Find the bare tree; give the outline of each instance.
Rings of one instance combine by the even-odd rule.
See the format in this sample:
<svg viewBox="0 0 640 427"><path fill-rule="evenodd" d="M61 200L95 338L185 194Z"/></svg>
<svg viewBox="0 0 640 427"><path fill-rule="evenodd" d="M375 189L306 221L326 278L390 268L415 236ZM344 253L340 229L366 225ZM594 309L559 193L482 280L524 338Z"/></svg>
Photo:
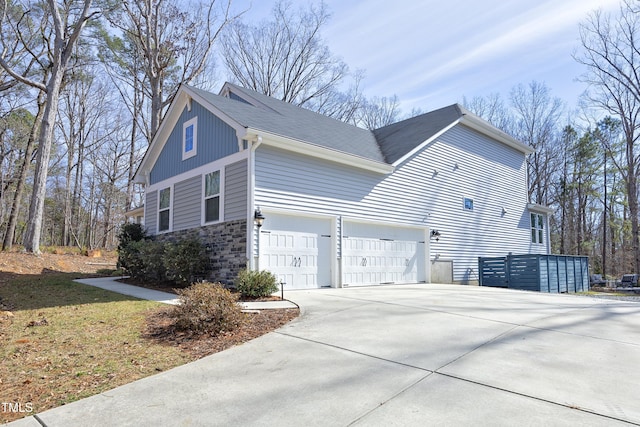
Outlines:
<svg viewBox="0 0 640 427"><path fill-rule="evenodd" d="M589 89L585 96L589 101L609 114L620 119L625 145L623 163L619 169L625 182L631 226L635 273L640 271L640 237L638 195L638 175L640 171L640 155L637 142L640 135L638 129L640 125L640 76L638 72L640 65L640 44L638 40L640 33L640 11L636 3L630 0L623 0L618 16L613 17L596 10L580 25L581 50L573 57L581 64L585 66L586 72L580 79L589 84Z"/></svg>
<svg viewBox="0 0 640 427"><path fill-rule="evenodd" d="M367 129L372 130L377 129L395 122L399 119L400 110L398 97L394 95L391 97L376 97L363 101L361 108L356 114L356 124Z"/></svg>
<svg viewBox="0 0 640 427"><path fill-rule="evenodd" d="M487 121L496 127L507 133L512 133L514 125L514 118L508 107L504 102L499 93L493 93L484 97L476 96L469 100L463 96L463 105L471 112Z"/></svg>
<svg viewBox="0 0 640 427"><path fill-rule="evenodd" d="M551 98L550 91L546 85L534 81L526 86L521 84L512 89L510 98L515 115L514 125L511 134L533 148L535 152L528 157L528 169L529 197L531 202L548 205L550 201L550 190L553 173L556 169L557 152L560 147L559 140L559 122L562 112L562 101L558 98Z"/></svg>
<svg viewBox="0 0 640 427"><path fill-rule="evenodd" d="M341 92L341 86L349 74L347 65L332 54L321 38L321 31L330 16L325 4L321 3L317 6L312 5L306 10L293 11L291 2L281 1L274 6L271 19L256 26L238 22L230 26L222 38L222 55L227 69L234 81L245 87L275 98L348 121L353 118L354 107L357 108L361 95L359 90ZM350 113L344 114L344 110L334 107L340 104L348 105ZM360 78L358 73L355 80Z"/></svg>
<svg viewBox="0 0 640 427"><path fill-rule="evenodd" d="M58 101L64 78L73 55L74 48L87 21L95 15L91 10L92 0L85 0L79 4L71 1L60 4L53 0L48 0L47 6L55 36L48 52L51 69L46 85L24 76L7 63L4 57L0 55L0 65L11 77L20 82L47 93L45 108L39 132L39 144L34 181L34 187L31 199L27 232L25 239L25 248L28 252L39 253L40 239L42 227L48 170L56 116L58 107Z"/></svg>
<svg viewBox="0 0 640 427"><path fill-rule="evenodd" d="M149 142L157 130L166 106L170 104L180 84L190 82L201 74L207 67L214 44L223 29L239 15L232 16L230 12L231 0L223 0L221 4L215 0L211 0L207 3L198 3L195 8L186 9L184 4L176 0L123 0L104 13L111 26L122 33L116 37L109 35L109 31L102 32L108 50L103 57L109 61L108 66L112 68L111 74L121 73L113 82L124 82L135 91L142 89L149 104L150 115L149 126L145 131ZM138 98L127 99L129 107L135 114L138 110ZM144 84L139 84L143 81L140 73L144 73Z"/></svg>

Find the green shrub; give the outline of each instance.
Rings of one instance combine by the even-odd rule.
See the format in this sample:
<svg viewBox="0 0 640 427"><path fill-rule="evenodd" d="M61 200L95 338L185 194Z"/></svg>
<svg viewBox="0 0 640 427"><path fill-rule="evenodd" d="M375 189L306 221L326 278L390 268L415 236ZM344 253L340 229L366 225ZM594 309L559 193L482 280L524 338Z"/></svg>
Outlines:
<svg viewBox="0 0 640 427"><path fill-rule="evenodd" d="M201 242L197 239L186 239L176 243L166 244L164 253L162 257L167 279L171 280L182 285L193 283L199 277L203 277L209 269L210 261Z"/></svg>
<svg viewBox="0 0 640 427"><path fill-rule="evenodd" d="M166 281L166 276L163 261L164 247L164 243L147 240L135 241L130 242L119 251L118 268L123 270L126 274L137 280L145 282Z"/></svg>
<svg viewBox="0 0 640 427"><path fill-rule="evenodd" d="M119 249L119 255L117 264L117 268L123 270L128 275L135 279L144 280L145 270L145 263L141 252L143 247L147 244L147 241L141 240L143 241L133 241Z"/></svg>
<svg viewBox="0 0 640 427"><path fill-rule="evenodd" d="M250 297L255 298L268 296L275 292L279 289L277 278L274 274L266 270L260 271L255 271L247 269L240 271L234 283L237 290L241 293L243 297Z"/></svg>
<svg viewBox="0 0 640 427"><path fill-rule="evenodd" d="M148 237L142 225L135 223L126 223L121 226L118 236L119 243L118 250L120 250L125 247L130 243L144 240Z"/></svg>
<svg viewBox="0 0 640 427"><path fill-rule="evenodd" d="M237 295L233 294L218 283L214 284L206 282L200 282L178 291L180 303L172 308L170 315L174 318L176 328L183 331L188 331L195 334L209 334L214 336L220 333L234 331L244 320L244 316L237 302Z"/></svg>
<svg viewBox="0 0 640 427"><path fill-rule="evenodd" d="M140 255L142 263L142 280L150 282L162 282L167 280L163 258L165 251L166 244L164 242L160 242L149 240L144 240L139 242L143 244L140 247Z"/></svg>

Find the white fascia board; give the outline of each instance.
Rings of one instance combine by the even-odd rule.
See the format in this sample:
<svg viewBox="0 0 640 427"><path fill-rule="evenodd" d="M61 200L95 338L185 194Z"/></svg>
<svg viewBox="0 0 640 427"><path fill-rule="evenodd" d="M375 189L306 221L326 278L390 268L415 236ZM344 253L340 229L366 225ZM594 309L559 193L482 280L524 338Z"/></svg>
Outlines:
<svg viewBox="0 0 640 427"><path fill-rule="evenodd" d="M435 134L431 137L420 144L402 157L392 164L396 167L423 149L429 144L446 132L452 128L460 122L460 119L457 119L449 125L444 128Z"/></svg>
<svg viewBox="0 0 640 427"><path fill-rule="evenodd" d="M478 118L472 115L464 115L461 121L462 124L488 136L527 155L536 152L532 147L519 141L481 119Z"/></svg>
<svg viewBox="0 0 640 427"><path fill-rule="evenodd" d="M156 133L138 169L134 178L134 182L148 185L148 176L164 147L171 132L175 126L184 108L194 100L234 129L239 138L243 138L246 134L246 128L224 113L184 85L181 85L176 96L171 104Z"/></svg>
<svg viewBox="0 0 640 427"><path fill-rule="evenodd" d="M282 149L293 152L307 155L334 162L372 171L377 173L388 174L392 173L396 168L392 165L375 161L343 152L322 147L303 141L255 129L248 128L247 135L255 135L255 138L262 137L262 144Z"/></svg>
<svg viewBox="0 0 640 427"><path fill-rule="evenodd" d="M527 203L527 208L529 211L546 214L549 215L553 213L554 209L547 206L542 205L533 203L529 203L528 205Z"/></svg>

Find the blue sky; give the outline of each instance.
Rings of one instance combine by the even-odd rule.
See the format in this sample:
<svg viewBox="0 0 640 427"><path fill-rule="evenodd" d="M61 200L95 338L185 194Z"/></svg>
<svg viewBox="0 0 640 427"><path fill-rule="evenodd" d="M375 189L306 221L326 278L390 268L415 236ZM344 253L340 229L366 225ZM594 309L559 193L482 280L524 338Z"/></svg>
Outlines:
<svg viewBox="0 0 640 427"><path fill-rule="evenodd" d="M427 111L462 101L463 97L484 96L496 92L507 98L512 87L533 81L544 82L551 90L553 95L565 101L569 109L574 108L585 86L575 79L585 70L572 59L572 53L580 47L578 26L594 8L615 13L619 0L519 0L515 1L493 0L480 1L466 0L449 1L381 0L354 1L340 0L324 0L333 15L322 36L333 53L342 58L352 70L365 69L364 91L367 96L399 96L403 113L408 113L415 107ZM267 17L275 0L254 0L246 19L252 21ZM235 5L241 7L251 2L240 0ZM294 5L305 5L308 1L293 1Z"/></svg>

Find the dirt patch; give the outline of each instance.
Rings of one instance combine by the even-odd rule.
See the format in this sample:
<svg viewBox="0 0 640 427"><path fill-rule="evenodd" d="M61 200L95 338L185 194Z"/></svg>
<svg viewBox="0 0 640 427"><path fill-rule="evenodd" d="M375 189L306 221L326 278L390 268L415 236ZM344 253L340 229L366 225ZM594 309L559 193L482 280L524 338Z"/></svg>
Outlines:
<svg viewBox="0 0 640 427"><path fill-rule="evenodd" d="M100 257L89 257L79 254L57 254L45 253L38 255L16 252L0 252L0 282L4 276L13 277L19 274L45 274L49 272L57 272L91 274L96 274L99 269L115 268L117 261L117 255L113 253L105 253Z"/></svg>

